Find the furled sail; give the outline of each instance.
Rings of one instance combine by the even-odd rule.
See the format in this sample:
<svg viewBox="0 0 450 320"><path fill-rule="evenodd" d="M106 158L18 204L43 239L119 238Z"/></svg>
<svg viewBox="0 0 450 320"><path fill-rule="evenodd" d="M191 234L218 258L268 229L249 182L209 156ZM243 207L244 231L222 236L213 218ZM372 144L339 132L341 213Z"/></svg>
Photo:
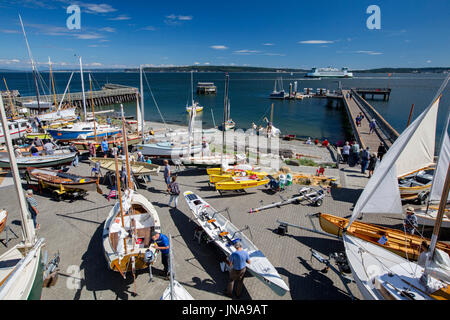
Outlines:
<svg viewBox="0 0 450 320"><path fill-rule="evenodd" d="M448 132L448 128L450 120L450 116L444 131L443 139L440 152L436 170L434 175L431 189L429 197L429 201L440 201L446 175L450 160L450 141ZM450 200L450 193L447 199Z"/></svg>
<svg viewBox="0 0 450 320"><path fill-rule="evenodd" d="M390 148L380 163L364 189L355 206L349 222L349 225L362 214L366 213L371 214L377 213L402 214L402 208L397 177L401 175L425 166L432 162L434 155L434 147L426 146L422 144L430 143L430 138L433 137L432 144L434 145L434 140L435 134L428 131L435 131L435 126L440 97L440 95L414 122L407 127ZM431 149L433 151L430 156Z"/></svg>

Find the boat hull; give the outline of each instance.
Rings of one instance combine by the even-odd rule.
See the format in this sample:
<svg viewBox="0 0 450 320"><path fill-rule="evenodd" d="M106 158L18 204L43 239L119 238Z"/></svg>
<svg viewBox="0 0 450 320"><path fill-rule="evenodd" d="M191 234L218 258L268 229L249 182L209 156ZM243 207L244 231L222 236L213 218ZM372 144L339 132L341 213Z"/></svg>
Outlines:
<svg viewBox="0 0 450 320"><path fill-rule="evenodd" d="M25 169L28 167L42 168L49 167L59 167L64 165L71 164L75 157L76 153L72 153L70 154L58 156L56 155L28 157L17 158L17 165L19 169ZM0 158L0 168L9 169L10 167L10 163L9 158Z"/></svg>
<svg viewBox="0 0 450 320"><path fill-rule="evenodd" d="M215 183L215 186L216 190L230 190L228 191L237 190L242 190L256 187L268 184L270 180L268 179L264 179L262 180L250 180L237 182L235 181L229 181L219 182Z"/></svg>
<svg viewBox="0 0 450 320"><path fill-rule="evenodd" d="M144 155L153 157L174 158L181 158L189 153L189 149L188 146L169 146L166 144L161 144L158 143L154 144L138 144L136 149ZM202 152L202 145L196 145L191 147L191 154L196 154Z"/></svg>
<svg viewBox="0 0 450 320"><path fill-rule="evenodd" d="M136 161L130 164L131 172L132 170L133 175L137 176L148 175L157 175L160 171L160 166L155 164L151 164L144 162L140 162ZM100 162L100 167L106 170L116 172L115 165L115 159L90 157L89 160L93 163ZM126 164L125 160L117 159L121 167L125 162Z"/></svg>
<svg viewBox="0 0 450 320"><path fill-rule="evenodd" d="M419 236L407 234L402 230L393 229L356 221L347 229L347 234L361 239L370 243L384 248L402 257L412 260L417 260L420 254L420 246L423 240L430 243L430 239L425 239ZM343 218L323 213L319 213L319 222L322 229L327 233L342 237L343 230L348 224L348 219ZM439 241L436 247L450 254L450 245ZM385 235L387 238L387 242L383 245L377 242Z"/></svg>
<svg viewBox="0 0 450 320"><path fill-rule="evenodd" d="M202 199L190 191L185 191L184 196L186 201L197 222L200 226L226 256L230 256L235 250L233 243L237 241L241 243L243 250L247 251L249 255L251 263L246 265L248 271L264 283L278 295L282 296L290 290L277 271L264 254L246 237L244 233Z"/></svg>

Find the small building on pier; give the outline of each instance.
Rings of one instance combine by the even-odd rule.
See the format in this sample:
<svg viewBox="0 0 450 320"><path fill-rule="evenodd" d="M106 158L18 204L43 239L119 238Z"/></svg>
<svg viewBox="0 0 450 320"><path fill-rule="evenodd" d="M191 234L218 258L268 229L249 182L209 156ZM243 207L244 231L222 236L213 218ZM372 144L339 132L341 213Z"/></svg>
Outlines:
<svg viewBox="0 0 450 320"><path fill-rule="evenodd" d="M197 87L197 94L216 94L217 92L217 88L214 84L213 82L198 82Z"/></svg>

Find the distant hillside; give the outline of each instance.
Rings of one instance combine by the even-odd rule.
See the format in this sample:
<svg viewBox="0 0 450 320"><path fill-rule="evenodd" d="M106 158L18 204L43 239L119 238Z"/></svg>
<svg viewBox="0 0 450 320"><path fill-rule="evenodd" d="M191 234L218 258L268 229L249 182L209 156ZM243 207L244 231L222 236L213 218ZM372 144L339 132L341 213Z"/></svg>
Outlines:
<svg viewBox="0 0 450 320"><path fill-rule="evenodd" d="M380 68L364 70L352 70L352 72L359 73L439 73L448 72L450 69L450 67L429 67L425 68Z"/></svg>
<svg viewBox="0 0 450 320"><path fill-rule="evenodd" d="M307 71L302 69L286 68L273 68L259 67L237 66L187 66L165 67L148 67L144 68L145 71L152 72L188 72L192 71L197 72L305 72ZM137 72L139 69L125 69L125 72Z"/></svg>

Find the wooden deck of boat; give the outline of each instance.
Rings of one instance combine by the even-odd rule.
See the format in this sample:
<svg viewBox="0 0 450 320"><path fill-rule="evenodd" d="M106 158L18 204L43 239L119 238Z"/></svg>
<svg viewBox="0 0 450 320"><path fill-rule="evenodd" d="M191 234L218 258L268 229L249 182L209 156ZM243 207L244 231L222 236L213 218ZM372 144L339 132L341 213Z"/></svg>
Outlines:
<svg viewBox="0 0 450 320"><path fill-rule="evenodd" d="M342 90L344 103L355 138L362 148L369 147L371 152L376 152L381 142L384 142L388 149L399 135L375 109L353 90ZM376 119L377 127L373 133L370 133L369 123L372 118ZM361 122L361 126L357 128L356 121L356 117L362 112L365 117ZM352 94L352 98L347 98L347 94Z"/></svg>

